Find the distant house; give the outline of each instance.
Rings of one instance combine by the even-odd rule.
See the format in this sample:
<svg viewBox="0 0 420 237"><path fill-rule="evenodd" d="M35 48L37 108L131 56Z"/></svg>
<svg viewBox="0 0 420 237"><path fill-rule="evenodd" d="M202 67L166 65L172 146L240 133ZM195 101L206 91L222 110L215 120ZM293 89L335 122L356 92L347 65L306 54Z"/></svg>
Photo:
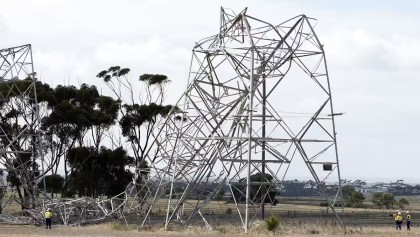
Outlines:
<svg viewBox="0 0 420 237"><path fill-rule="evenodd" d="M364 185L360 187L355 187L355 191L365 194L367 194L371 193L371 188L373 188L369 185Z"/></svg>

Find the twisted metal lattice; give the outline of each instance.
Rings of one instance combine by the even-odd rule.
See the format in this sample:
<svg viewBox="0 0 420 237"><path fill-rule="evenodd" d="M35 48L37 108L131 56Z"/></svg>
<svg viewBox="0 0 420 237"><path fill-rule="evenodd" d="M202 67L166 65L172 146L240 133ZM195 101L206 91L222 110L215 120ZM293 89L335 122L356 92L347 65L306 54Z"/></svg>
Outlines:
<svg viewBox="0 0 420 237"><path fill-rule="evenodd" d="M109 220L121 220L128 224L126 217L127 214L135 213L139 207L139 202L134 198L136 194L133 183L130 183L124 192L114 197L108 198L91 198L85 197L74 199L51 199L40 197L37 200L39 205L32 209L24 209L22 213L0 214L0 224L29 224L42 225L44 222L44 212L49 208L54 213L53 218L53 223L56 225L80 225L93 224Z"/></svg>
<svg viewBox="0 0 420 237"><path fill-rule="evenodd" d="M38 158L42 158L40 146L40 124L41 124L36 92L36 80L33 66L31 45L24 45L0 50L0 104L1 108L0 135L0 171L5 175L3 172L8 172L15 180L19 180L21 191L21 195L25 198L18 200L28 207L35 207L37 200L37 180L44 175L42 167L38 167Z"/></svg>
<svg viewBox="0 0 420 237"><path fill-rule="evenodd" d="M151 166L149 179L143 184L145 197L146 220L157 203L164 201L167 205L166 225L172 222L179 222L188 225L197 214L207 223L206 218L201 211L227 184L238 210L239 216L246 231L251 220L258 217L264 209L265 200L274 198L269 194L274 190L281 190L282 182L294 157L301 157L332 211L336 214L334 206L341 189L335 189L332 194L328 184L333 181L340 183L333 107L327 67L324 50L313 29L314 19L301 15L277 25L273 25L247 14L247 8L237 15L222 8L219 32L196 43L193 49L189 86L177 104L176 115L168 117L165 123L161 128L154 145L147 158ZM260 172L260 180L250 179ZM183 183L187 183L186 187L179 187Z"/></svg>

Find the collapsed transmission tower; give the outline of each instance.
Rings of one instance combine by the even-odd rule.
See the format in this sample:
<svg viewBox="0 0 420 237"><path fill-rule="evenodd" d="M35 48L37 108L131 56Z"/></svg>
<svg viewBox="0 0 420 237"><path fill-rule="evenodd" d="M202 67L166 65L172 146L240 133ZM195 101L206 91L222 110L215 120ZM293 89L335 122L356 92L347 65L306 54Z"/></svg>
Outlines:
<svg viewBox="0 0 420 237"><path fill-rule="evenodd" d="M242 224L247 232L251 222L260 216L264 217L264 206L274 202L276 192L281 192L282 183L291 163L301 163L312 177L320 193L325 199L335 218L343 225L335 208L338 199L342 198L339 164L337 150L334 112L324 49L313 29L314 19L301 15L277 25L273 25L249 15L246 8L237 15L221 8L219 32L196 43L193 49L189 86L178 102L173 116L167 117L148 156L150 178L142 181L145 214L143 225L157 205L167 204L165 226L177 221L187 226L197 216L208 225L203 209L224 187L228 186Z"/></svg>
<svg viewBox="0 0 420 237"><path fill-rule="evenodd" d="M39 106L38 108L36 89L36 80L33 65L31 45L19 46L0 50L0 105L1 109L0 116L0 170L4 176L7 171L8 179L16 188L12 191L18 193L20 203L27 208L34 208L37 204L38 189L37 184L40 178L43 174L42 165L36 160L42 158L41 151ZM9 199L1 204L5 205L16 195L12 194ZM7 187L3 184L2 190Z"/></svg>
<svg viewBox="0 0 420 237"><path fill-rule="evenodd" d="M37 80L34 72L31 45L24 45L0 50L0 175L0 211L7 205L17 202L24 208L20 214L0 214L0 223L17 224L42 224L44 220L43 212L47 207L52 209L56 215L54 216L56 223L61 223L65 225L77 225L91 223L95 223L109 219L119 218L126 221L122 211L130 212L130 202L128 201L133 189L133 185L129 184L126 191L114 197L103 199L82 198L76 199L65 199L55 200L50 198L45 194L40 196L40 186L45 188L45 170L49 170L49 166L43 162L41 120L37 97ZM7 174L7 181L4 179ZM7 189L12 187L12 191Z"/></svg>

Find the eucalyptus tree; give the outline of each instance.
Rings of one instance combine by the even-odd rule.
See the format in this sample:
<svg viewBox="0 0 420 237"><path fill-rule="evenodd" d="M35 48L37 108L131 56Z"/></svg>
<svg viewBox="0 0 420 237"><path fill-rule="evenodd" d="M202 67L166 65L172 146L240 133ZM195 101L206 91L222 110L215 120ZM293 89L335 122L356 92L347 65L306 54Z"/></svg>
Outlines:
<svg viewBox="0 0 420 237"><path fill-rule="evenodd" d="M70 150L68 155L69 159L68 161L73 170L71 174L70 185L73 191L77 193L80 196L88 196L96 198L101 195L105 195L109 197L117 195L124 191L126 186L132 179L133 174L129 171L129 167L133 165L134 158L130 156L121 146L113 150L102 146L98 152L95 147L86 147L82 146L73 148Z"/></svg>
<svg viewBox="0 0 420 237"><path fill-rule="evenodd" d="M58 174L53 174L51 175L47 175L45 176L46 190L49 193L51 193L51 197L53 198L55 193L61 193L64 183L64 177ZM42 186L42 182L37 185Z"/></svg>
<svg viewBox="0 0 420 237"><path fill-rule="evenodd" d="M97 78L102 78L116 98L121 101L121 105L119 109L119 123L122 134L128 141L133 155L135 159L134 163L136 168L137 182L140 182L143 177L147 175L147 169L150 164L147 164L144 159L152 143L154 135L155 129L169 113L173 107L172 105L164 105L164 103L167 85L170 81L166 75L156 74L144 74L138 77L138 81L133 81L129 74L130 68L122 68L119 66L114 66L102 71L97 74Z"/></svg>
<svg viewBox="0 0 420 237"><path fill-rule="evenodd" d="M42 128L45 134L47 152L51 156L52 170L53 175L57 173L61 160L64 159L66 151L75 146L78 137L80 137L84 127L87 123L83 113L78 108L75 100L77 93L77 88L74 86L63 86L59 85L53 90L54 97L48 102L48 106L51 111L48 115L43 118L42 123ZM67 175L67 169L65 169Z"/></svg>
<svg viewBox="0 0 420 237"><path fill-rule="evenodd" d="M42 127L45 133L45 136L48 140L47 144L48 152L51 156L54 169L52 173L56 174L61 163L64 168L64 177L67 182L68 179L69 171L67 167L67 157L66 155L69 150L77 145L86 132L88 125L87 112L80 108L77 98L78 90L75 86L63 86L59 85L54 90L54 98L49 101L48 105L51 110L50 114L42 119ZM65 195L65 190L63 194Z"/></svg>
<svg viewBox="0 0 420 237"><path fill-rule="evenodd" d="M119 101L107 96L100 95L96 87L83 84L79 88L72 86L64 86L60 85L55 88L53 93L54 97L49 100L48 105L51 111L48 115L43 118L42 128L45 132L47 140L46 144L48 151L52 158L54 168L52 173L56 174L60 165L64 167L64 173L65 185L63 189L63 195L66 196L67 186L72 168L68 166L69 161L68 152L75 147L80 147L93 144L96 153L98 153L101 143L104 137L104 132L112 126L116 121L118 115Z"/></svg>
<svg viewBox="0 0 420 237"><path fill-rule="evenodd" d="M266 184L259 184L251 186L250 193L250 198L253 202L258 203L270 203L275 206L278 202L276 196L278 191L278 187L273 184L273 176L269 174L263 174L259 172L250 176L251 182L261 182L263 179ZM246 195L246 178L241 178L237 184L232 185L232 189L233 193L232 199L238 203L244 203L246 200L245 193Z"/></svg>

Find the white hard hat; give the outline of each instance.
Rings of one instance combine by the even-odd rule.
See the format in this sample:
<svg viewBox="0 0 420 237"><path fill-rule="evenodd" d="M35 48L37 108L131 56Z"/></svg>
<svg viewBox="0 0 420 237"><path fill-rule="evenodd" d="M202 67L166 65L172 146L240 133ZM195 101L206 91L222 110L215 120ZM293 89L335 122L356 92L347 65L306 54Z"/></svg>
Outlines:
<svg viewBox="0 0 420 237"><path fill-rule="evenodd" d="M401 211L398 210L395 212L399 213Z"/></svg>
<svg viewBox="0 0 420 237"><path fill-rule="evenodd" d="M398 212L398 215L401 215L401 212Z"/></svg>
<svg viewBox="0 0 420 237"><path fill-rule="evenodd" d="M409 214L409 211L406 211L407 214Z"/></svg>
<svg viewBox="0 0 420 237"><path fill-rule="evenodd" d="M47 211L51 211L51 208L47 208Z"/></svg>

